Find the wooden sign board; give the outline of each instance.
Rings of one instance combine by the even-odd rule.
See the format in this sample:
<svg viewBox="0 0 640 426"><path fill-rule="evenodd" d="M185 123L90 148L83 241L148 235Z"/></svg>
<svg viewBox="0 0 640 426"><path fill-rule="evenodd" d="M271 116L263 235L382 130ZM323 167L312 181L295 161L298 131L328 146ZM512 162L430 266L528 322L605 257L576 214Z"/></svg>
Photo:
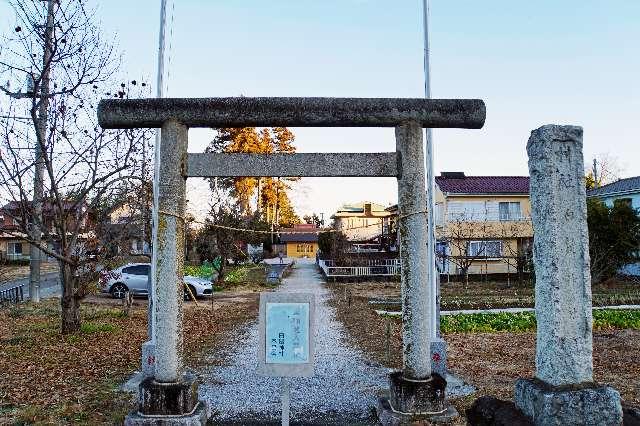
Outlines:
<svg viewBox="0 0 640 426"><path fill-rule="evenodd" d="M258 372L266 376L289 377L307 377L313 375L315 358L314 354L315 318L315 299L313 294L295 293L260 293L259 324Z"/></svg>

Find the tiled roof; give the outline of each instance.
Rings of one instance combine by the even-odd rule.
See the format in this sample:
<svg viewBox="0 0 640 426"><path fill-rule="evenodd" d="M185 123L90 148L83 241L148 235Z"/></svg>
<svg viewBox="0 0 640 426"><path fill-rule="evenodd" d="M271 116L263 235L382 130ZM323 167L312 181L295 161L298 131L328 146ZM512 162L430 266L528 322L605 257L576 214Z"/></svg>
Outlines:
<svg viewBox="0 0 640 426"><path fill-rule="evenodd" d="M435 180L440 190L446 193L471 194L529 194L529 176L473 176L451 177L436 176Z"/></svg>
<svg viewBox="0 0 640 426"><path fill-rule="evenodd" d="M619 180L615 182L588 191L586 196L600 196L619 193L634 192L640 192L640 175L635 177L627 178Z"/></svg>
<svg viewBox="0 0 640 426"><path fill-rule="evenodd" d="M293 233L281 233L280 237L281 242L318 242L318 236L315 232L311 233L297 232ZM282 232L289 232L293 231L292 229L282 229Z"/></svg>

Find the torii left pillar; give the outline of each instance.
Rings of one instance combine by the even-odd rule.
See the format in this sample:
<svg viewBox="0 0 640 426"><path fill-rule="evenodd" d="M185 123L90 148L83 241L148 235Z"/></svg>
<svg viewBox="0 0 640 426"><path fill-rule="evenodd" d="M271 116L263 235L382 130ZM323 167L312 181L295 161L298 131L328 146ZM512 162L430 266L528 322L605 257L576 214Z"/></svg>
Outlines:
<svg viewBox="0 0 640 426"><path fill-rule="evenodd" d="M125 418L125 425L157 425L161 417L164 424L177 425L203 425L207 423L208 409L205 402L198 400L198 387L194 375L184 372L183 359L183 330L182 321L184 247L185 242L184 223L186 196L186 179L182 172L186 169L188 137L188 128L174 120L169 120L162 124L159 185L158 220L158 227L153 247L157 252L157 262L155 269L155 299L154 310L156 321L155 369L154 376L145 378L139 386L139 409Z"/></svg>

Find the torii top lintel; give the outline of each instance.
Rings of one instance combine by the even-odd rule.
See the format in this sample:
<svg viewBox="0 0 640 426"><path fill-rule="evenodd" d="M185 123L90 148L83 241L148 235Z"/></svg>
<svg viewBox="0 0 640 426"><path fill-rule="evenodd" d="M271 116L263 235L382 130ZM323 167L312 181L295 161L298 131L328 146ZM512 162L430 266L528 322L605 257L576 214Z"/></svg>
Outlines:
<svg viewBox="0 0 640 426"><path fill-rule="evenodd" d="M224 98L163 98L141 99L107 99L100 101L98 108L98 123L104 128L160 128L165 121L174 120L188 127L267 127L280 126L303 127L395 127L410 120L426 128L481 128L485 122L486 110L483 100L474 99L377 98L261 97L228 97Z"/></svg>

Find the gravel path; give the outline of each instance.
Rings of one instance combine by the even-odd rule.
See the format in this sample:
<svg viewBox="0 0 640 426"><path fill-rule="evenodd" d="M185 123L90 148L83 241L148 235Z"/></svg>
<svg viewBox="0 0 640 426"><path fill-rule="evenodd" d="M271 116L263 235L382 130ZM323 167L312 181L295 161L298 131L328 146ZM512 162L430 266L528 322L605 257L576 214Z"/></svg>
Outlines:
<svg viewBox="0 0 640 426"><path fill-rule="evenodd" d="M362 352L351 346L341 323L336 320L334 310L326 304L329 293L313 262L302 260L295 265L290 275L276 291L314 293L316 297L316 359L315 376L308 378L290 378L292 424L376 424L373 410L375 406L377 393L387 387L387 369L366 359ZM212 368L201 374L200 396L209 403L214 413L213 424L224 424L279 423L281 406L279 397L280 379L256 375L258 328L256 322L239 331L233 347L222 353L227 365Z"/></svg>

